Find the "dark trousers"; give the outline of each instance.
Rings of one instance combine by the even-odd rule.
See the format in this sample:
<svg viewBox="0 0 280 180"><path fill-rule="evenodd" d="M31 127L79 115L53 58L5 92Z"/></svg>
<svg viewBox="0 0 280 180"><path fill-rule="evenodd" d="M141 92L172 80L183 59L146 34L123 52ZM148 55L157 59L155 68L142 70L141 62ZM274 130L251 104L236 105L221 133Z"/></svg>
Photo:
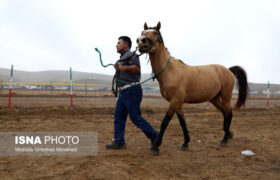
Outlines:
<svg viewBox="0 0 280 180"><path fill-rule="evenodd" d="M154 129L141 115L140 105L142 100L142 95L143 97L141 85L136 85L128 88L119 92L119 96L117 101L116 106L114 117L114 138L116 143L119 144L125 144L125 140L124 137L126 122L127 116L128 114L131 120L137 127L141 129L150 140L154 140L158 134Z"/></svg>

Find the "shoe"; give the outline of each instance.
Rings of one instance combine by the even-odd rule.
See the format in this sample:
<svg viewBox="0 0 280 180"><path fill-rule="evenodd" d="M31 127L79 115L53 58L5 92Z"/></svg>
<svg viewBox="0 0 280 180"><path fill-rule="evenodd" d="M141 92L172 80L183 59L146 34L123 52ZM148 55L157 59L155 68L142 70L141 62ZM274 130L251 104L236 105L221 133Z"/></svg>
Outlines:
<svg viewBox="0 0 280 180"><path fill-rule="evenodd" d="M120 145L122 144L118 144L114 141L110 144L106 144L105 148L106 146L106 149L122 149L126 148L126 145L124 144Z"/></svg>

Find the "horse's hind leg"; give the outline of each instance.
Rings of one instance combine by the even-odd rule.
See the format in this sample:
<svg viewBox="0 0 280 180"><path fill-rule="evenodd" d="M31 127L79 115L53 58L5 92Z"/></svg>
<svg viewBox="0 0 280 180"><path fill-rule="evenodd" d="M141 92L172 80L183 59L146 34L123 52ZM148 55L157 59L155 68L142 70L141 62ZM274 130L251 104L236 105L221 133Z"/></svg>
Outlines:
<svg viewBox="0 0 280 180"><path fill-rule="evenodd" d="M184 136L184 140L185 140L181 147L181 150L187 150L188 148L188 144L190 141L190 139L186 124L186 123L182 109L179 109L181 110L176 112L176 113L178 117L181 127L183 131Z"/></svg>
<svg viewBox="0 0 280 180"><path fill-rule="evenodd" d="M223 128L225 133L224 136L225 137L221 140L221 144L224 145L227 143L228 139L231 139L233 136L232 131L231 133L230 128L232 117L233 117L231 108L229 108L229 109L225 111Z"/></svg>
<svg viewBox="0 0 280 180"><path fill-rule="evenodd" d="M227 143L228 139L231 139L233 136L232 132L230 132L230 128L232 117L233 117L232 112L230 106L230 99L228 100L225 98L224 97L222 101L220 94L213 99L211 101L212 104L222 112L224 119L223 125L223 129L225 133L223 139L221 140L221 144L224 145Z"/></svg>

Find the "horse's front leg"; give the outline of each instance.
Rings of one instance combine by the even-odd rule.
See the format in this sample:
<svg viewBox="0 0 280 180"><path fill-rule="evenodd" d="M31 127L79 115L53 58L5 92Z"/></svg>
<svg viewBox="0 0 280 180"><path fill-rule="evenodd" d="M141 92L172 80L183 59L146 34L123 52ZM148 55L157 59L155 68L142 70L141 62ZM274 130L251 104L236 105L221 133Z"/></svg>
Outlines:
<svg viewBox="0 0 280 180"><path fill-rule="evenodd" d="M151 149L150 154L154 156L159 154L159 146L161 145L163 136L166 129L174 113L171 115L170 116L167 112L161 124L160 132L159 133L156 139L152 142L152 146Z"/></svg>
<svg viewBox="0 0 280 180"><path fill-rule="evenodd" d="M152 155L158 155L159 153L159 146L161 145L163 136L166 129L172 117L176 111L180 109L181 105L182 104L177 102L179 101L173 101L175 100L171 101L167 112L161 124L160 132L159 133L156 139L153 141L150 153Z"/></svg>
<svg viewBox="0 0 280 180"><path fill-rule="evenodd" d="M171 115L167 114L169 113L167 112L164 117L160 127L160 131L156 139L154 140L152 145L150 154L154 156L158 155L159 153L159 148L158 148L161 144L163 135L174 113Z"/></svg>
<svg viewBox="0 0 280 180"><path fill-rule="evenodd" d="M184 137L184 142L181 147L181 150L187 150L188 148L188 143L190 142L190 138L187 128L186 123L182 109L180 112L176 112L180 123L181 127L183 131Z"/></svg>

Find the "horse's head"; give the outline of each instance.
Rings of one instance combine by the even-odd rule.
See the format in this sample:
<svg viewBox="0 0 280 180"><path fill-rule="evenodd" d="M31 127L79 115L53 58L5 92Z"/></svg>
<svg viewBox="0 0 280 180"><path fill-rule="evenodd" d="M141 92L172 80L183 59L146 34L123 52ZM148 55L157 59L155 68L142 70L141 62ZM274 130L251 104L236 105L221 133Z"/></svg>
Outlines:
<svg viewBox="0 0 280 180"><path fill-rule="evenodd" d="M161 23L159 21L156 27L148 27L146 23L144 25L144 29L141 34L141 36L137 38L137 42L139 50L142 53L153 53L158 45L159 43L163 43L163 40L160 31L159 31L161 27Z"/></svg>

